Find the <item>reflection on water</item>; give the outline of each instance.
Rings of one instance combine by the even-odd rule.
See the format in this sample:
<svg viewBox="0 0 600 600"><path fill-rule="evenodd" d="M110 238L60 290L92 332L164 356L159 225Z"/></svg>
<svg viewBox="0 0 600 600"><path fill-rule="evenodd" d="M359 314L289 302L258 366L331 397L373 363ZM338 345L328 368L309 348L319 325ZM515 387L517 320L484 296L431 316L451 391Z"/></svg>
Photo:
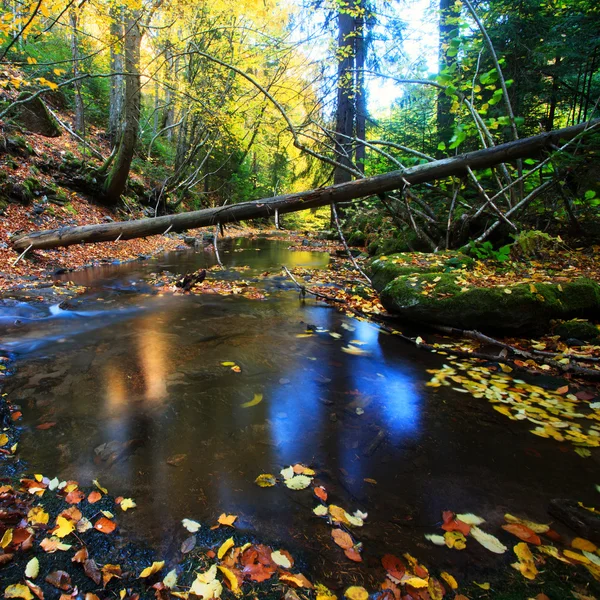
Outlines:
<svg viewBox="0 0 600 600"><path fill-rule="evenodd" d="M543 520L544 502L567 486L585 500L591 488L582 483L594 466L572 468L571 457L513 425L507 445L507 422L480 401L445 388L435 393L424 387L426 368L441 365L441 358L418 352L368 323L357 321L313 300L303 302L274 275L261 283L273 292L264 302L221 296L158 296L111 292L105 288L90 297L88 308L102 314L73 320L54 318L10 332L9 344L21 354L17 374L6 387L13 402L23 406L25 432L20 453L37 472L88 483L96 477L115 494L135 497L139 508L120 517L125 527L159 546L167 559L179 551L178 522L186 517L213 523L221 511L239 515L238 526L310 554L317 571L324 568L323 551L338 559L327 528L311 516L314 502L309 493L292 492L281 486L265 490L252 483L258 474L277 471L293 462L312 464L336 504L369 512L368 525L360 535L381 550L399 553L414 550L422 540L422 527L437 522L443 508L468 511L490 510L502 501L514 509L515 499L525 498L528 518ZM236 254L234 245L223 259L250 264L253 270L278 272L279 264L326 263L324 255L291 255L282 244L260 242ZM187 271L207 257L187 254L169 256L152 264L123 266L101 271L98 285L116 289L124 280L143 288L135 278L168 263L171 270ZM552 474L544 474L530 448L537 444L535 452L553 463ZM352 341L365 355L350 355L341 350ZM257 393L264 397L255 407L241 407ZM57 424L42 432L34 426L48 420ZM222 362L235 362L243 371L237 374ZM308 323L320 332L302 337Z"/></svg>

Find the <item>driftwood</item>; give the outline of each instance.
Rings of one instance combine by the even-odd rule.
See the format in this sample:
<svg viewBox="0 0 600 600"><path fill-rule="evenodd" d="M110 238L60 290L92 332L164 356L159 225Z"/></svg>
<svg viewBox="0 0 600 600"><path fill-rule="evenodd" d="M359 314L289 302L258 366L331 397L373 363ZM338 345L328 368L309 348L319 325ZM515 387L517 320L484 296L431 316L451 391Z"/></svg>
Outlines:
<svg viewBox="0 0 600 600"><path fill-rule="evenodd" d="M61 228L24 234L14 237L11 241L14 248L22 251L31 245L31 249L41 249L78 244L131 239L161 234L168 230L178 232L193 228L272 216L275 212L279 214L344 202L392 191L407 186L463 174L469 169L481 169L535 155L545 149L551 149L561 140L569 140L589 129L596 128L600 123L600 118L589 122L458 156L324 188L221 207L140 220Z"/></svg>

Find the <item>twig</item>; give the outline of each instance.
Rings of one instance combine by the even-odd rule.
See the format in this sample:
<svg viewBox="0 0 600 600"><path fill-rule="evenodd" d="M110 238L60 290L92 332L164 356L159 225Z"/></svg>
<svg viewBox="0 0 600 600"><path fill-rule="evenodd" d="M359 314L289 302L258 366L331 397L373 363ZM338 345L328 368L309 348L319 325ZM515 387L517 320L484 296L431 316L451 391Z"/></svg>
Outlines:
<svg viewBox="0 0 600 600"><path fill-rule="evenodd" d="M221 268L224 268L223 263L222 263L219 255L217 239L218 239L219 229L219 224L218 222L215 226L213 240L213 244L216 258L218 263Z"/></svg>
<svg viewBox="0 0 600 600"><path fill-rule="evenodd" d="M32 248L33 244L30 244L17 258L13 263L12 265L13 267L25 256L28 251Z"/></svg>
<svg viewBox="0 0 600 600"><path fill-rule="evenodd" d="M336 208L335 203L331 203L331 209L339 236L352 263L361 276L367 281L370 286L372 286L371 280L364 272L360 267L352 254L344 236L341 226Z"/></svg>
<svg viewBox="0 0 600 600"><path fill-rule="evenodd" d="M282 265L282 267L286 273L292 280L303 294L308 293L316 297L335 302L347 304L345 300L337 298L312 290L306 286L299 283L286 266Z"/></svg>

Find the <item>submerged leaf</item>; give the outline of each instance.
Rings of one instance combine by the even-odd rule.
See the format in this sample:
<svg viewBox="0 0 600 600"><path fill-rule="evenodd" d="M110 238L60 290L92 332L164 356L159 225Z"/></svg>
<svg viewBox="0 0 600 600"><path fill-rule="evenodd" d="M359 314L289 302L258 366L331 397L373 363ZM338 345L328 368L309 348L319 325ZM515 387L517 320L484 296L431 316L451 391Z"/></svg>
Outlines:
<svg viewBox="0 0 600 600"><path fill-rule="evenodd" d="M257 405L261 402L263 398L263 394L254 394L254 395L253 399L245 403L241 404L241 407L244 408L252 407Z"/></svg>
<svg viewBox="0 0 600 600"><path fill-rule="evenodd" d="M297 475L285 480L285 484L289 489L296 490L300 490L308 488L312 482L312 478L305 475Z"/></svg>
<svg viewBox="0 0 600 600"><path fill-rule="evenodd" d="M255 483L260 487L271 487L276 485L276 478L271 474L261 474L255 479Z"/></svg>

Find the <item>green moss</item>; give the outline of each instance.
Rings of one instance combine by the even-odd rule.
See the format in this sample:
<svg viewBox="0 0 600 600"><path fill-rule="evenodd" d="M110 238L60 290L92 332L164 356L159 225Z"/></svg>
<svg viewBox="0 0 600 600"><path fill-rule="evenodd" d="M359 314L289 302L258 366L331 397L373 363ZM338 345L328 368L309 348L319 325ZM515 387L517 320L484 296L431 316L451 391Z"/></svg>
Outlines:
<svg viewBox="0 0 600 600"><path fill-rule="evenodd" d="M590 341L596 339L600 334L600 330L592 323L588 321L576 320L571 320L558 325L553 332L564 340L572 338L584 341Z"/></svg>
<svg viewBox="0 0 600 600"><path fill-rule="evenodd" d="M600 285L588 279L580 279L564 284L537 284L534 292L528 284L515 285L508 288L494 287L463 287L454 273L421 273L417 275L400 275L386 285L381 294L382 303L389 310L405 318L422 322L489 331L520 331L543 332L551 319L564 318L596 313L600 309Z"/></svg>
<svg viewBox="0 0 600 600"><path fill-rule="evenodd" d="M411 253L399 253L381 257L372 260L369 266L370 275L376 290L382 291L386 285L400 275L408 275L418 273L439 273L448 272L458 269L469 269L476 263L473 259L456 252L449 252L436 254L413 252Z"/></svg>
<svg viewBox="0 0 600 600"><path fill-rule="evenodd" d="M356 230L351 233L347 238L347 242L349 246L364 246L366 241L365 235L360 231Z"/></svg>

